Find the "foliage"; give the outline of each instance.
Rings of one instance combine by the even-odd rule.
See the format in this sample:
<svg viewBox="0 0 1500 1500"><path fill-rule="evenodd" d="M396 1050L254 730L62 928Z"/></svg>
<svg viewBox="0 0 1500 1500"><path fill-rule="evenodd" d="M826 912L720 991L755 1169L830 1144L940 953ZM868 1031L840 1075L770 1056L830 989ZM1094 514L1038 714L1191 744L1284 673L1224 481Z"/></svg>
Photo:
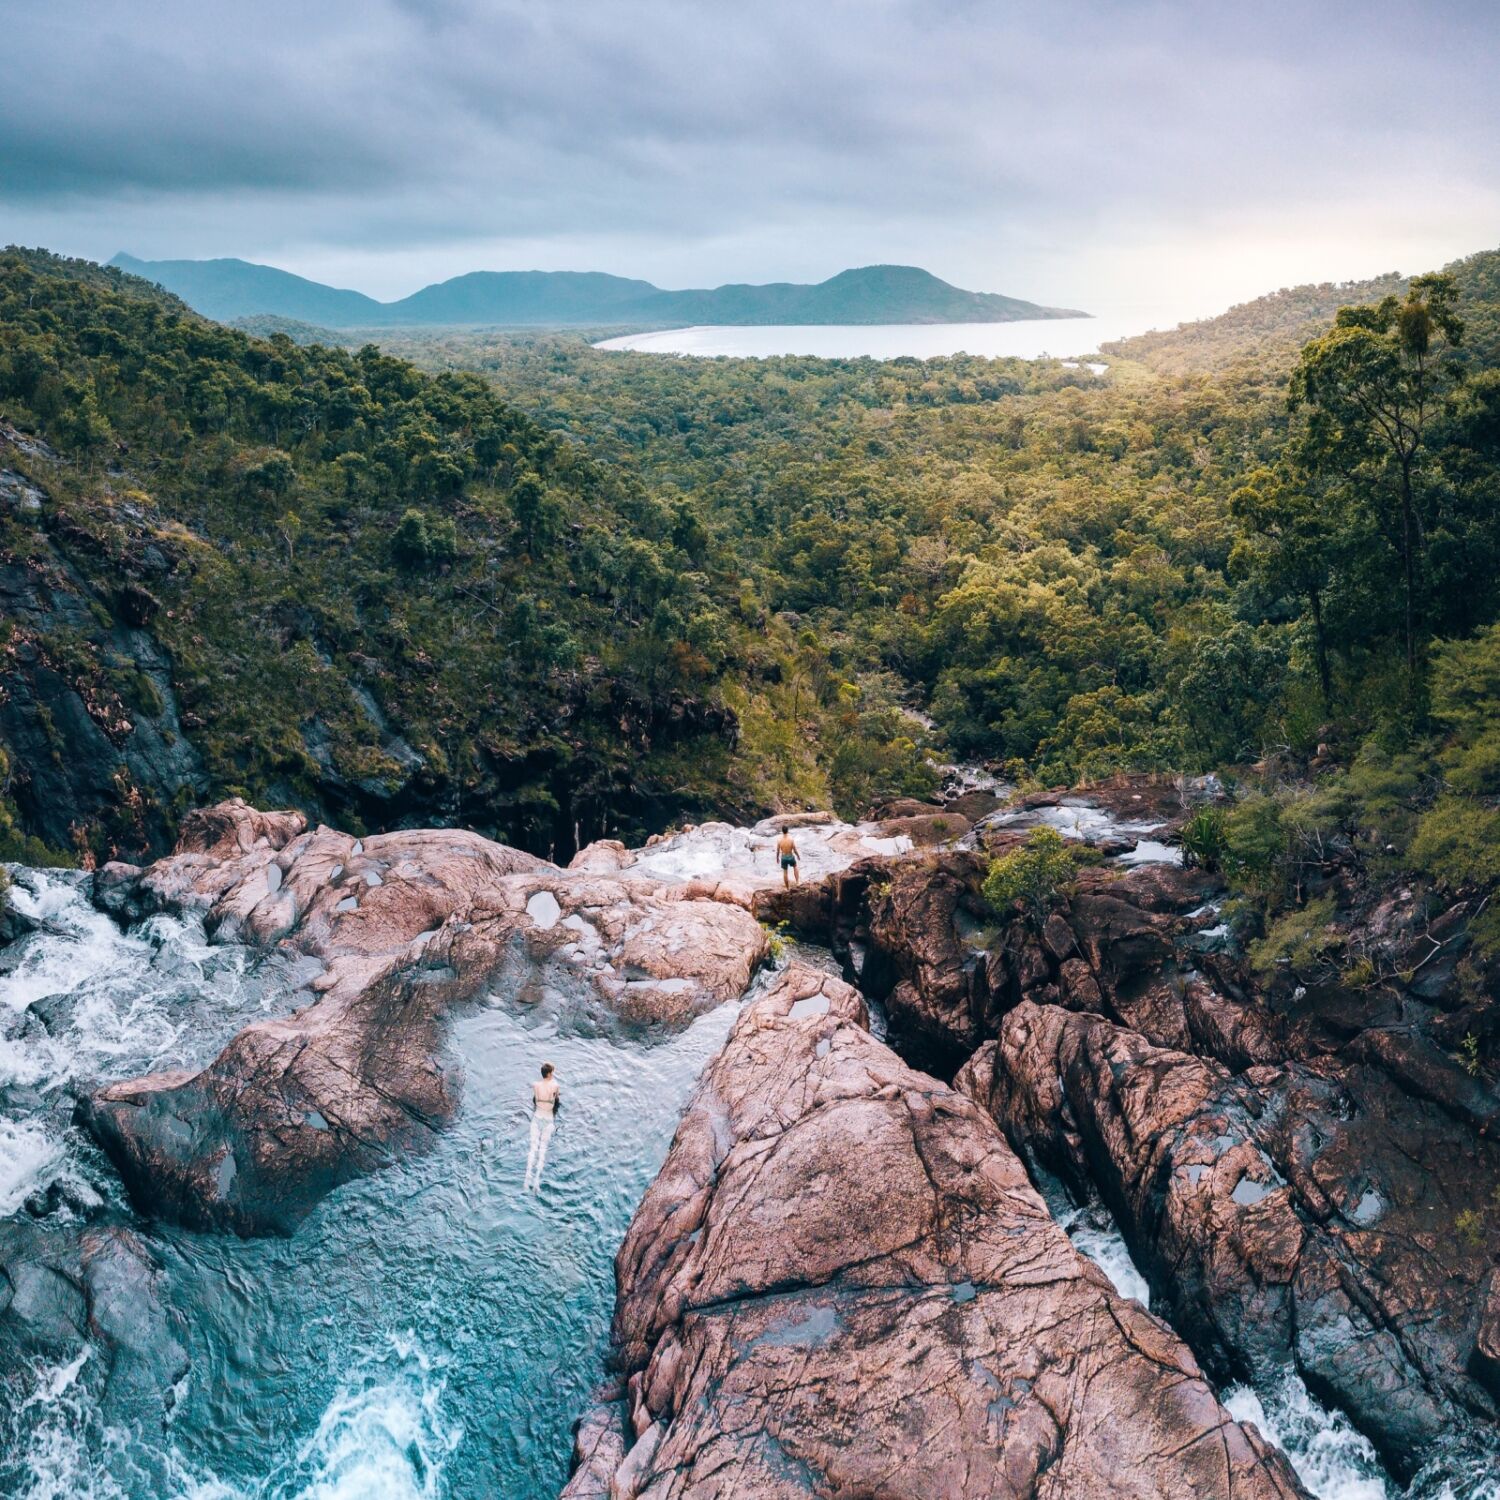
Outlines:
<svg viewBox="0 0 1500 1500"><path fill-rule="evenodd" d="M1414 819L1406 857L1411 867L1429 875L1448 890L1479 893L1480 901L1469 924L1470 937L1482 954L1500 953L1500 914L1492 897L1500 890L1500 680L1500 628L1490 627L1468 640L1439 642L1433 652L1432 717L1449 732L1436 757L1443 782L1443 793Z"/></svg>
<svg viewBox="0 0 1500 1500"><path fill-rule="evenodd" d="M1485 1218L1478 1210L1471 1208L1460 1211L1455 1218L1455 1228L1470 1249L1477 1251L1483 1247L1486 1237Z"/></svg>
<svg viewBox="0 0 1500 1500"><path fill-rule="evenodd" d="M1288 803L1279 797L1263 794L1253 794L1234 806L1224 820L1221 865L1236 890L1253 896L1267 906L1277 906L1284 897L1291 854L1290 832L1284 814Z"/></svg>
<svg viewBox="0 0 1500 1500"><path fill-rule="evenodd" d="M1122 363L1104 379L1047 360L688 360L592 349L580 335L422 332L384 335L381 350L266 340L204 322L173 299L116 271L15 251L0 259L0 412L70 460L39 475L52 495L39 524L104 599L142 577L159 603L152 627L173 662L182 721L215 788L299 802L349 822L462 821L544 852L678 818L830 803L848 816L885 797L930 794L934 754L984 758L1046 783L1103 776L1118 769L1198 771L1281 752L1312 754L1329 724L1365 758L1313 798L1235 816L1230 875L1268 911L1303 895L1330 839L1397 859L1432 797L1425 645L1459 643L1500 619L1500 255L1450 267L1451 278L1299 290L1121 351ZM1500 752L1450 709L1494 722L1488 667L1432 647L1431 703L1455 756L1442 762L1452 793L1491 796ZM110 619L78 642L50 642L77 682L151 713L150 695L107 659ZM23 560L36 532L0 516L0 551ZM1415 433L1386 443L1370 400Z"/></svg>
<svg viewBox="0 0 1500 1500"><path fill-rule="evenodd" d="M400 568L415 572L452 563L458 556L457 530L451 517L443 517L433 520L418 508L407 508L391 537L391 556Z"/></svg>
<svg viewBox="0 0 1500 1500"><path fill-rule="evenodd" d="M783 921L774 925L764 922L760 924L765 935L769 955L773 965L780 966L790 952L793 940L789 932L787 923Z"/></svg>
<svg viewBox="0 0 1500 1500"><path fill-rule="evenodd" d="M1284 968L1303 981L1331 976L1336 970L1331 960L1343 947L1344 939L1331 925L1335 912L1333 896L1322 896L1277 917L1268 924L1264 937L1251 943L1248 951L1252 967L1265 976Z"/></svg>
<svg viewBox="0 0 1500 1500"><path fill-rule="evenodd" d="M1469 796L1500 796L1500 625L1492 625L1471 640L1439 642L1433 653L1433 716L1452 736L1442 759L1448 783L1456 791Z"/></svg>
<svg viewBox="0 0 1500 1500"><path fill-rule="evenodd" d="M795 637L812 636L793 671L820 682L820 703L835 708L838 685L892 677L933 715L951 753L1022 764L1045 783L1101 776L1119 768L1203 770L1282 746L1312 752L1333 713L1353 737L1411 727L1412 696L1402 677L1401 574L1368 483L1388 478L1366 454L1358 483L1314 466L1310 393L1291 414L1286 403L1302 343L1327 335L1341 306L1352 304L1373 339L1411 334L1410 288L1438 326L1456 308L1467 328L1462 347L1444 350L1429 328L1428 371L1436 398L1427 408L1419 499L1428 538L1418 604L1424 631L1462 634L1500 614L1500 517L1489 502L1500 456L1500 391L1482 365L1496 358L1500 256L1484 255L1450 267L1457 303L1422 279L1296 289L1189 328L1118 345L1123 364L1105 380L1045 362L981 360L680 359L596 349L567 334L397 334L399 347L430 369L482 369L510 399L666 494L691 498L702 531L735 553L739 618L784 620ZM846 741L836 714L795 731L825 776L830 749Z"/></svg>
<svg viewBox="0 0 1500 1500"><path fill-rule="evenodd" d="M1224 813L1216 836L1219 846L1218 865L1234 892L1271 917L1287 906L1299 907L1320 878L1323 869L1349 841L1351 808L1342 784L1315 790L1295 785L1249 792Z"/></svg>
<svg viewBox="0 0 1500 1500"><path fill-rule="evenodd" d="M1449 888L1488 887L1500 880L1500 809L1485 807L1463 797L1445 796L1422 818L1410 849L1411 863Z"/></svg>
<svg viewBox="0 0 1500 1500"><path fill-rule="evenodd" d="M1462 1039L1459 1046L1460 1061L1471 1077L1479 1077L1482 1067L1479 1038L1471 1032L1466 1034Z"/></svg>
<svg viewBox="0 0 1500 1500"><path fill-rule="evenodd" d="M1024 844L994 858L990 863L982 887L984 898L997 913L1007 915L1018 905L1037 927L1043 924L1068 882L1072 880L1081 864L1090 862L1090 852L1085 846L1067 840L1054 829L1043 827L1032 830Z"/></svg>
<svg viewBox="0 0 1500 1500"><path fill-rule="evenodd" d="M1180 845L1185 863L1189 868L1197 867L1213 872L1222 870L1229 847L1226 827L1227 819L1226 809L1216 805L1207 805L1197 808L1183 826L1180 836Z"/></svg>
<svg viewBox="0 0 1500 1500"><path fill-rule="evenodd" d="M1101 345L1105 353L1143 365L1160 375L1176 377L1229 370L1246 362L1248 350L1259 364L1294 363L1301 346L1324 331L1342 306L1378 303L1385 296L1404 293L1408 283L1395 273L1364 281L1312 284L1283 289L1234 307L1216 317Z"/></svg>
<svg viewBox="0 0 1500 1500"><path fill-rule="evenodd" d="M1392 294L1375 306L1341 308L1330 331L1305 347L1290 388L1291 404L1307 416L1295 453L1299 465L1348 491L1342 508L1366 515L1370 531L1395 555L1404 610L1402 633L1413 698L1417 690L1419 637L1426 622L1428 533L1438 522L1443 487L1437 481L1429 438L1441 422L1444 394L1460 368L1451 355L1463 341L1464 324L1457 311L1459 288L1453 275L1436 274L1414 278L1403 301Z"/></svg>

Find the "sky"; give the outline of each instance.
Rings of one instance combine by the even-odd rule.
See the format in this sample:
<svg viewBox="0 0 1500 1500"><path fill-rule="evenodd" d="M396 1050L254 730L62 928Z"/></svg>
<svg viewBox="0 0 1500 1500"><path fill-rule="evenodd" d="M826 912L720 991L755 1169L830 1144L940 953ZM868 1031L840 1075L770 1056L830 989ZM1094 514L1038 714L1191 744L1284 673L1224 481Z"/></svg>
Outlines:
<svg viewBox="0 0 1500 1500"><path fill-rule="evenodd" d="M916 263L961 286L1100 311L1139 306L1197 317L1286 284L1425 270L1500 242L1500 8L1490 0L1198 0L1194 3L1073 0L323 0L0 0L0 239L104 260L120 249L148 259L241 256L389 300L470 269L600 269L678 288L736 281L819 280L851 265Z"/></svg>

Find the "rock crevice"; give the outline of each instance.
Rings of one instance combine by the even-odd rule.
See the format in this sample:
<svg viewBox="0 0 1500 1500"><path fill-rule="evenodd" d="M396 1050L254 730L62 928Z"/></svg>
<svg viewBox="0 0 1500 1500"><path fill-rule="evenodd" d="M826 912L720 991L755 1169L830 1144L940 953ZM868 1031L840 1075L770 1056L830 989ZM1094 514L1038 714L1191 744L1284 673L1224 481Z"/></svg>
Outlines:
<svg viewBox="0 0 1500 1500"><path fill-rule="evenodd" d="M571 1496L779 1495L1030 1495L1040 1482L1074 1494L1288 1496L1303 1494L1283 1459L1223 1411L1188 1351L1162 1323L1114 1291L1055 1224L992 1120L962 1095L909 1068L868 1033L858 992L823 973L794 964L744 1014L703 1080L617 1257L616 1352L624 1387L581 1424Z"/></svg>

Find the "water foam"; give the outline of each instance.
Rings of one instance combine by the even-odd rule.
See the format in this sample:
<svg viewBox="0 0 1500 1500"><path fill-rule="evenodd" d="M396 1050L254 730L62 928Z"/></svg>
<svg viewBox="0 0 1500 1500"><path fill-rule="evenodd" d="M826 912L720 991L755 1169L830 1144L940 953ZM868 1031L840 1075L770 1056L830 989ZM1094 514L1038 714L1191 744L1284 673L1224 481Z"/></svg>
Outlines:
<svg viewBox="0 0 1500 1500"><path fill-rule="evenodd" d="M1134 1300L1150 1309L1150 1286L1134 1263L1123 1238L1108 1212L1097 1206L1070 1211L1061 1216L1058 1221L1078 1250L1100 1267L1120 1295Z"/></svg>
<svg viewBox="0 0 1500 1500"><path fill-rule="evenodd" d="M392 1338L380 1356L364 1361L346 1377L329 1402L315 1431L271 1475L239 1484L199 1470L175 1448L147 1454L137 1434L103 1426L78 1376L93 1356L87 1347L68 1363L39 1369L17 1416L26 1433L17 1500L128 1500L133 1495L152 1492L172 1500L438 1500L444 1493L444 1465L463 1437L461 1427L443 1418L444 1382L438 1367L409 1333ZM155 1472L155 1479L143 1472L142 1463Z"/></svg>
<svg viewBox="0 0 1500 1500"><path fill-rule="evenodd" d="M1319 1405L1297 1375L1290 1371L1275 1389L1259 1393L1247 1386L1234 1386L1222 1394L1223 1404L1236 1420L1253 1422L1270 1442L1285 1452L1304 1485L1320 1500L1387 1500L1395 1494L1370 1442L1339 1412L1332 1412ZM1098 1206L1063 1211L1057 1218L1077 1249L1100 1266L1120 1294L1150 1307L1149 1285L1132 1260L1122 1235L1108 1211ZM1434 1500L1500 1500L1499 1483L1493 1496L1477 1492L1456 1496L1450 1490Z"/></svg>
<svg viewBox="0 0 1500 1500"><path fill-rule="evenodd" d="M437 1368L410 1334L392 1339L388 1356L369 1361L347 1381L327 1407L316 1430L300 1447L290 1472L263 1492L269 1500L433 1500L441 1495L444 1463L463 1438L462 1427L445 1421L440 1408L445 1384Z"/></svg>
<svg viewBox="0 0 1500 1500"><path fill-rule="evenodd" d="M21 912L43 923L43 929L9 949L7 971L0 975L0 1024L9 1018L8 1037L0 1033L0 1088L13 1084L52 1092L69 1082L151 1069L178 1061L228 1037L222 1023L252 1002L264 1009L275 989L245 985L251 957L243 948L209 945L198 922L160 914L127 933L87 902L87 876L74 872L16 869L10 898ZM22 1013L41 1002L48 1006L40 1026L24 1024ZM206 992L217 1003L207 1008L200 1003Z"/></svg>
<svg viewBox="0 0 1500 1500"><path fill-rule="evenodd" d="M53 1180L63 1163L64 1147L40 1121L0 1119L0 1220L17 1211L27 1198Z"/></svg>
<svg viewBox="0 0 1500 1500"><path fill-rule="evenodd" d="M1344 1413L1330 1411L1319 1405L1296 1374L1289 1371L1277 1388L1260 1394L1243 1385L1225 1391L1222 1403L1238 1421L1253 1422L1267 1439L1284 1451L1305 1486L1320 1500L1386 1500L1393 1492L1370 1442L1351 1425Z"/></svg>
<svg viewBox="0 0 1500 1500"><path fill-rule="evenodd" d="M100 1434L92 1403L77 1379L93 1355L86 1345L73 1359L56 1365L40 1365L33 1370L30 1392L14 1407L12 1417L0 1429L15 1444L16 1462L0 1465L0 1481L16 1483L17 1500L128 1500L128 1494L100 1461L93 1442L119 1449L124 1434Z"/></svg>

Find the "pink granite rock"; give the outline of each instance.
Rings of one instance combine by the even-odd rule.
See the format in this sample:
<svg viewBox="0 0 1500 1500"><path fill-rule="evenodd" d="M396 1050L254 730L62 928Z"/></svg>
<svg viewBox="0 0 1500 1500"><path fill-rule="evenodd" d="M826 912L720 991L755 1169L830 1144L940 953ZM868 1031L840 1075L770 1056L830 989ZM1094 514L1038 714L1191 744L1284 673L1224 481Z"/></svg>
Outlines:
<svg viewBox="0 0 1500 1500"><path fill-rule="evenodd" d="M724 1050L705 1074L617 1258L616 1352L627 1383L625 1401L590 1414L586 1459L566 1494L578 1497L799 1496L964 1497L968 1496L1289 1497L1304 1494L1283 1459L1222 1409L1184 1345L1141 1306L1120 1297L1056 1226L991 1119L964 1096L909 1068L867 1033L860 996L828 975L795 964L741 1016Z"/></svg>

